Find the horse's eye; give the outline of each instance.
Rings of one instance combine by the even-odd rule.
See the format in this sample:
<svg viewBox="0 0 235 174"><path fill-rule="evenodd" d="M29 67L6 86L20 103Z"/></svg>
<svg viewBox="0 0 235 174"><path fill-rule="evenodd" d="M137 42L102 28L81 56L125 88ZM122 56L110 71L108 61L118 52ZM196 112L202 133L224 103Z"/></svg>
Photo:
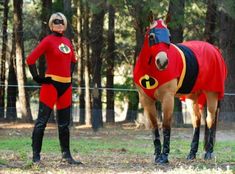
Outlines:
<svg viewBox="0 0 235 174"><path fill-rule="evenodd" d="M154 33L150 33L149 36L150 41L151 40L155 39L155 34Z"/></svg>
<svg viewBox="0 0 235 174"><path fill-rule="evenodd" d="M152 46L156 44L156 40L155 35L154 33L150 33L149 36L149 45Z"/></svg>

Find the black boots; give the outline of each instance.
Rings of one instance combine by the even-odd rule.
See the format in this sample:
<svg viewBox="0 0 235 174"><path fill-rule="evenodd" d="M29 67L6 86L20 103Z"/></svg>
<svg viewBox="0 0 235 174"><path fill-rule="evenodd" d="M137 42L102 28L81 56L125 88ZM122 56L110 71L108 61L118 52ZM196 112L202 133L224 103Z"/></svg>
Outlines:
<svg viewBox="0 0 235 174"><path fill-rule="evenodd" d="M206 127L205 131L205 135L204 146L205 152L204 159L207 160L212 159L213 155L213 150L215 138L215 128L213 127L209 129ZM187 157L188 160L192 160L196 158L196 154L198 150L199 141L200 131L200 127L196 128L195 127L194 132L193 139L191 145L191 149Z"/></svg>
<svg viewBox="0 0 235 174"><path fill-rule="evenodd" d="M33 162L36 163L40 162L40 155L42 144L44 132L47 123L49 118L52 111L50 108L41 102L40 102L39 106L39 110L38 117L36 121L32 136L32 140L33 158ZM70 164L83 164L79 161L75 161L72 157L70 152L69 143L69 133L70 113L70 105L67 109L58 110L57 117L58 125L59 137L62 154L62 159Z"/></svg>
<svg viewBox="0 0 235 174"><path fill-rule="evenodd" d="M171 129L164 128L163 131L163 146L162 153L159 159L159 163L162 164L170 162L168 160L168 155L170 151L170 139Z"/></svg>
<svg viewBox="0 0 235 174"><path fill-rule="evenodd" d="M205 140L205 144L204 147L205 151L204 158L205 160L209 160L213 158L213 150L215 138L215 128L213 127L209 129L208 130L207 134L208 134Z"/></svg>
<svg viewBox="0 0 235 174"><path fill-rule="evenodd" d="M44 104L40 102L39 104L39 108L38 117L36 121L32 135L32 140L33 158L33 162L35 163L40 162L40 155L42 144L44 132L46 125L50 116L52 110L47 106Z"/></svg>
<svg viewBox="0 0 235 174"><path fill-rule="evenodd" d="M159 138L159 142L158 139L156 139L154 140L155 150L155 163L164 164L169 162L168 159L168 155L170 151L170 137L171 129L163 128L163 147L162 152L159 156L159 152L161 152L161 150L160 135ZM156 134L154 135L157 135L156 130L155 132ZM159 135L159 133L157 134Z"/></svg>
<svg viewBox="0 0 235 174"><path fill-rule="evenodd" d="M154 153L155 159L154 158L155 162L156 163L159 158L161 154L161 145L160 136L158 128L157 128L153 130L153 137L154 149L155 149Z"/></svg>
<svg viewBox="0 0 235 174"><path fill-rule="evenodd" d="M32 159L34 163L40 162L40 155L42 143L44 131L44 129L36 127L36 124L35 126L32 137L32 141L33 155Z"/></svg>
<svg viewBox="0 0 235 174"><path fill-rule="evenodd" d="M200 127L196 127L198 128L194 128L194 132L193 137L191 144L191 149L187 157L187 160L192 160L196 158L196 154L198 150L199 141L200 133Z"/></svg>
<svg viewBox="0 0 235 174"><path fill-rule="evenodd" d="M70 111L71 107L70 107L60 110L57 111L57 119L58 123L59 139L61 148L62 156L62 161L68 162L70 164L83 164L79 161L77 161L72 158L70 151L70 135L69 131L70 115Z"/></svg>
<svg viewBox="0 0 235 174"><path fill-rule="evenodd" d="M62 152L62 161L64 161L70 164L74 164L77 165L82 164L82 162L74 160L71 155L70 151L66 151Z"/></svg>

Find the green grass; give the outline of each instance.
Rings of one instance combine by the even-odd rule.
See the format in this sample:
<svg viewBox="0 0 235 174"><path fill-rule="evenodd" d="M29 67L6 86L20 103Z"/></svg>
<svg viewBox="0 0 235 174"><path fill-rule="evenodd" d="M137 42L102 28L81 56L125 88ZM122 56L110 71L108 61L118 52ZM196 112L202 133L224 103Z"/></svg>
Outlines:
<svg viewBox="0 0 235 174"><path fill-rule="evenodd" d="M81 137L77 138L72 137L71 142L71 150L73 154L78 154L82 157L87 157L88 161L93 157L95 162L106 164L105 160L112 165L121 163L123 168L128 169L130 163L136 164L138 166L141 161L146 165L146 160L149 162L154 150L150 134L132 131L128 132L128 130L125 132L121 132L117 131L110 135L102 132L97 135L91 135L87 136L83 135ZM185 166L189 165L196 169L201 170L210 169L212 170L221 167L225 170L228 165L232 171L235 172L235 141L217 141L214 149L216 157L213 161L207 162L201 160L203 153L203 142L200 142L198 152L197 161L189 164L185 159L189 151L191 139L186 139L172 138L170 146L171 148L169 159L173 163L182 163ZM0 165L6 166L12 160L21 161L25 165L21 165L22 170L31 170L35 171L42 170L41 168L37 169L32 168L31 155L32 157L31 137L21 136L20 137L14 136L0 139ZM60 149L59 141L57 136L44 136L42 149L43 157L48 156L44 154L50 154L53 156L49 156L49 160L56 156L59 160L61 154ZM116 160L116 156L120 160L116 163L112 162L112 158ZM138 161L134 161L136 157L139 158ZM180 168L175 164L175 169ZM154 168L155 167L148 163L147 164ZM10 157L11 154L15 157ZM124 163L122 160L123 157Z"/></svg>
<svg viewBox="0 0 235 174"><path fill-rule="evenodd" d="M72 151L81 153L83 155L96 151L110 151L111 149L116 150L125 151L126 153L135 154L145 155L153 153L153 145L151 140L132 139L126 140L121 140L114 137L106 137L102 139L90 139L83 137L85 138L73 139L71 141L71 149ZM11 137L9 138L0 140L0 151L13 151L17 153L23 159L27 158L28 153L31 153L31 138L27 137ZM222 142L216 142L215 148L215 152L218 157L217 158L218 162L235 162L235 141L224 141ZM178 158L185 158L189 150L190 145L190 141L182 140L171 140L171 149L170 156L175 156ZM45 137L43 141L42 152L46 153L51 152L60 154L60 149L59 142L57 137L53 137L49 138ZM202 142L200 142L198 154L202 154L203 152Z"/></svg>

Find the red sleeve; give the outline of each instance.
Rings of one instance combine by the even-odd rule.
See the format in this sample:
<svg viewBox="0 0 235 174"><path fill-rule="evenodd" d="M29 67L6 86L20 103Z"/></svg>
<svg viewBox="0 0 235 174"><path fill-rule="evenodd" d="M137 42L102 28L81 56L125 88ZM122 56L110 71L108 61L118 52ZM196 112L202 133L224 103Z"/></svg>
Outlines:
<svg viewBox="0 0 235 174"><path fill-rule="evenodd" d="M29 65L35 64L35 63L39 57L45 53L47 46L47 37L43 39L36 47L28 56L26 59L26 63Z"/></svg>

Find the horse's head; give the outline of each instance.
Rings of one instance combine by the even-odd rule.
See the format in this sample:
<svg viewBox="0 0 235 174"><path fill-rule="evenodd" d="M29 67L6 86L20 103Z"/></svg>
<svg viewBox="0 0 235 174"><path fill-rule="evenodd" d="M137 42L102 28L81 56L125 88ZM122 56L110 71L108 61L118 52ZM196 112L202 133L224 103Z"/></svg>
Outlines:
<svg viewBox="0 0 235 174"><path fill-rule="evenodd" d="M147 37L150 50L151 54L151 57L154 57L155 63L157 68L161 71L167 68L168 63L167 50L169 48L170 42L170 34L168 29L163 20L159 19L160 20L152 20L146 34L147 34Z"/></svg>

